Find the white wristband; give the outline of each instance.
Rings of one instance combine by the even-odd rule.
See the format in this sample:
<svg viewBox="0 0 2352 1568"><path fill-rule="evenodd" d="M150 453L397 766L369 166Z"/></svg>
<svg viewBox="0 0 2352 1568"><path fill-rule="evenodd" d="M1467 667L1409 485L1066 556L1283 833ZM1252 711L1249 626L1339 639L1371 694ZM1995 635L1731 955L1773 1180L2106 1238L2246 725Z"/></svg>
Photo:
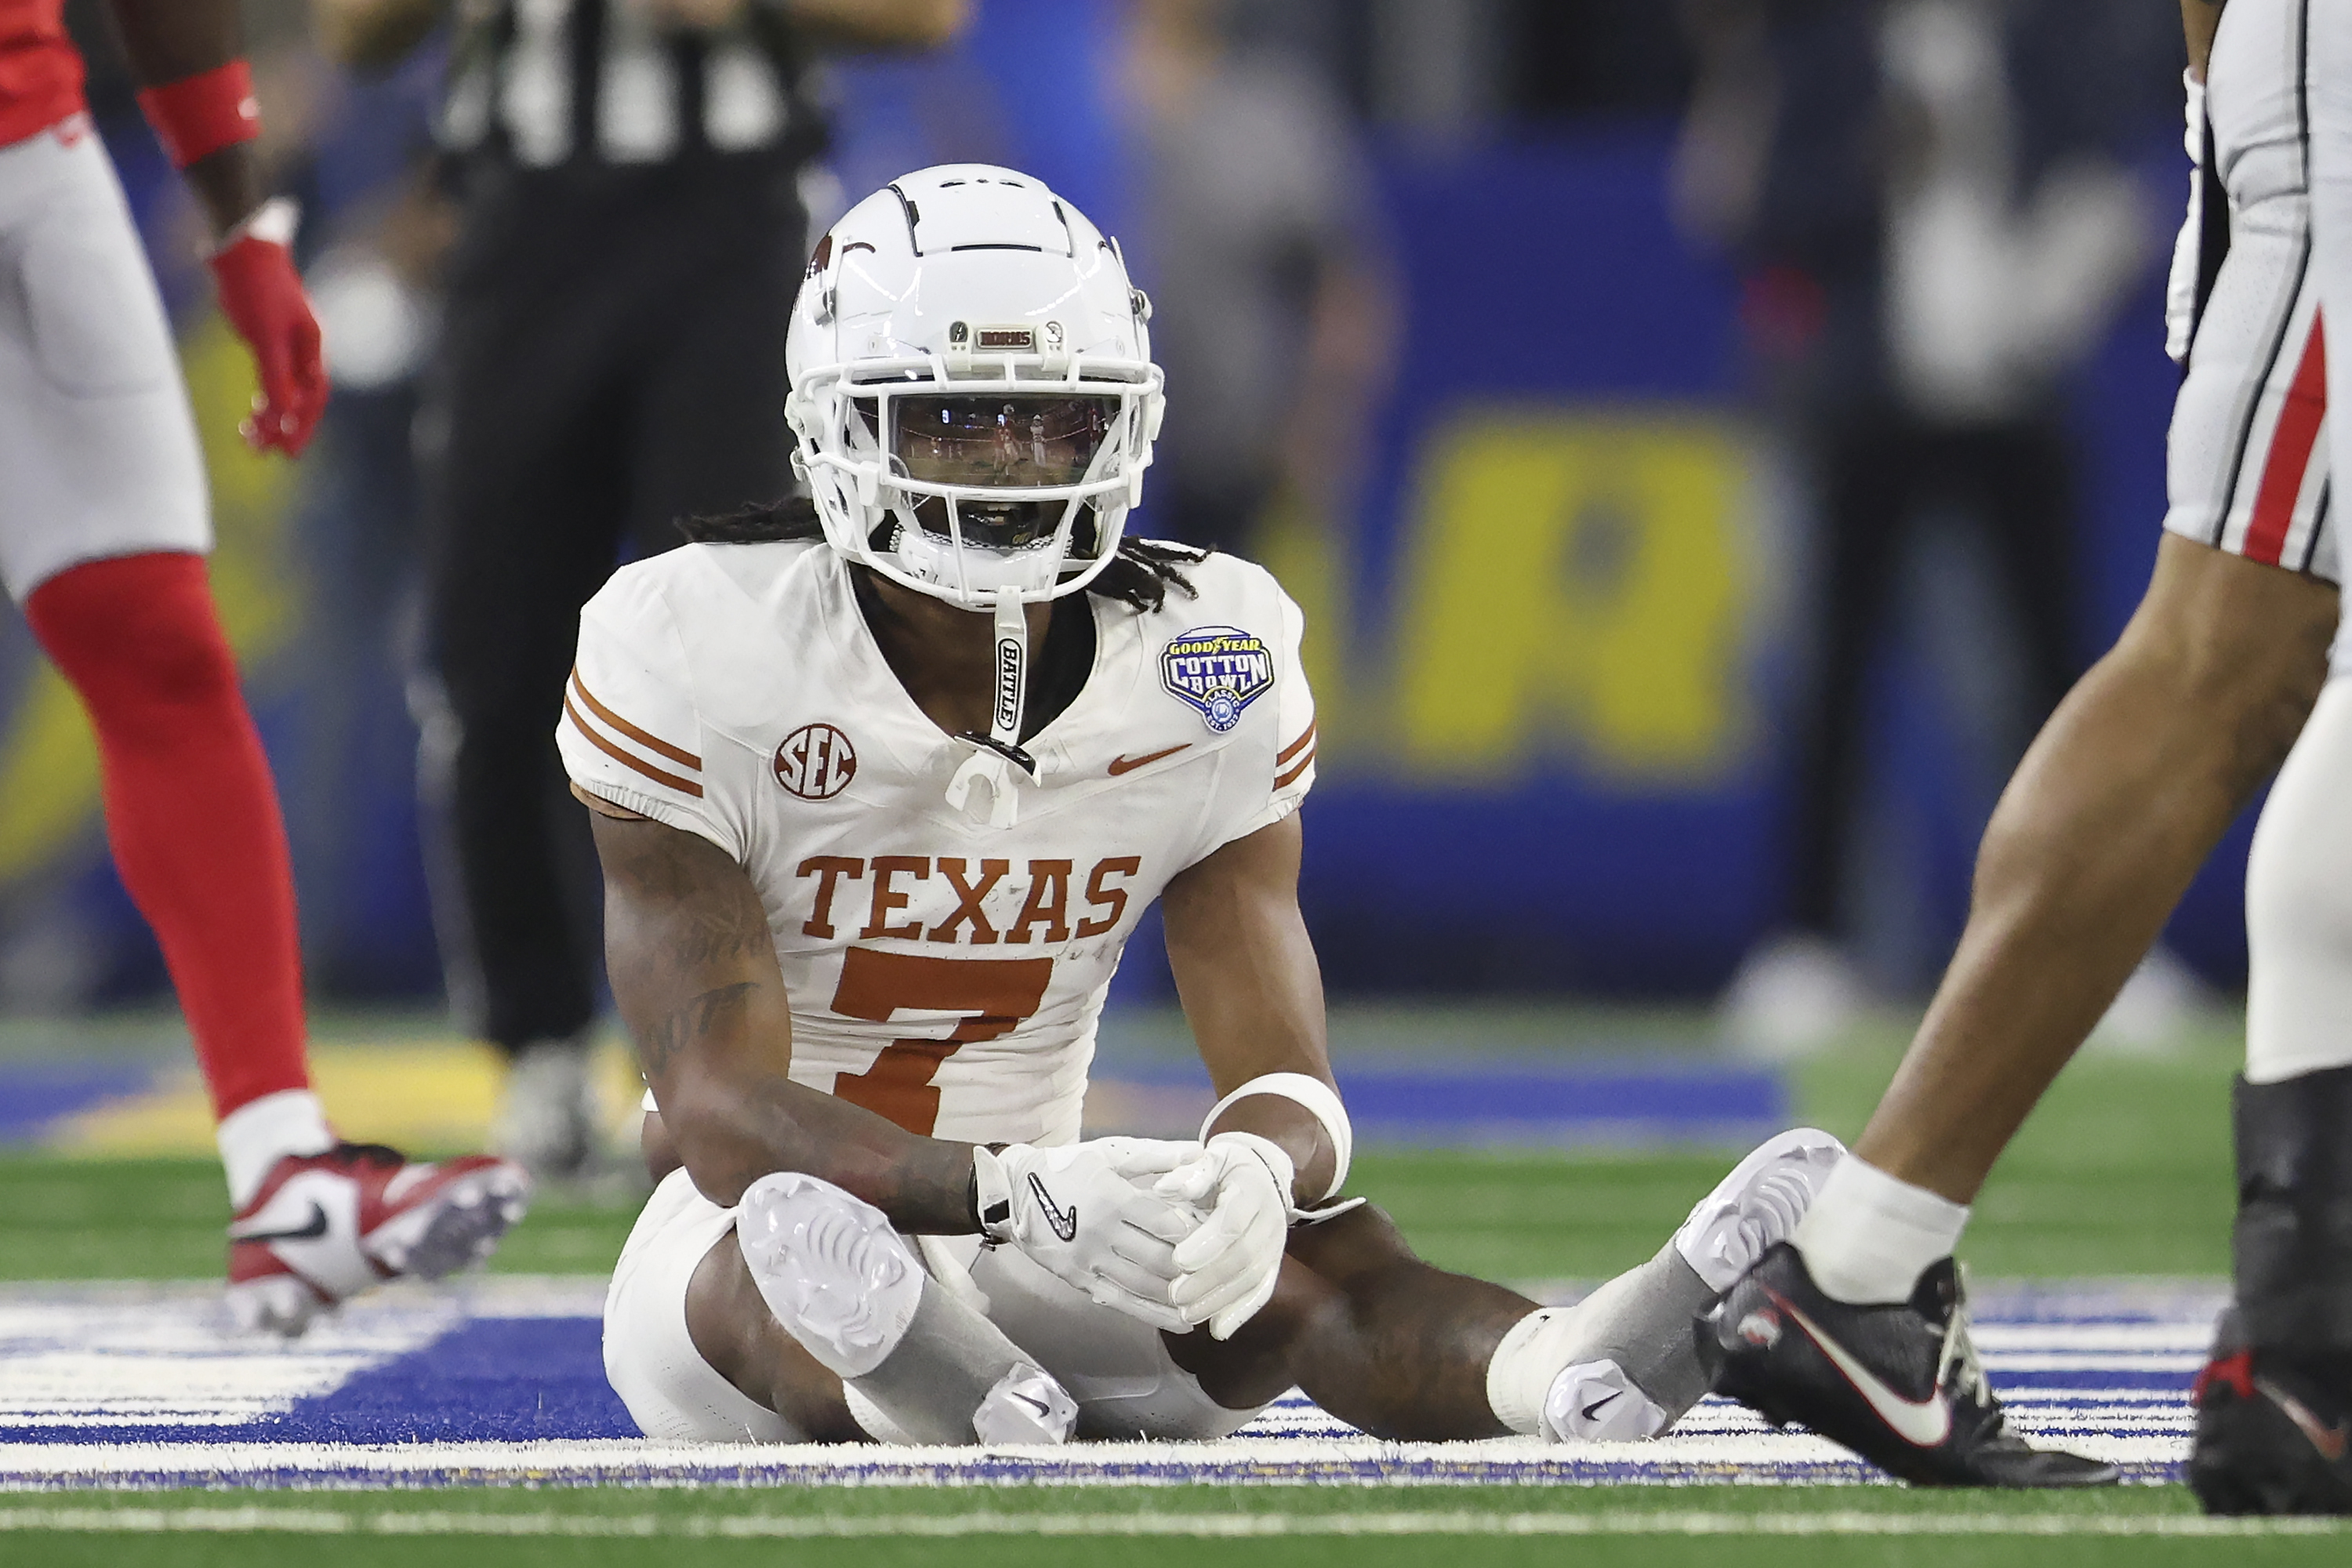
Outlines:
<svg viewBox="0 0 2352 1568"><path fill-rule="evenodd" d="M263 202L231 228L213 250L216 256L247 237L290 248L299 227L300 205L292 197L274 196Z"/></svg>
<svg viewBox="0 0 2352 1568"><path fill-rule="evenodd" d="M1205 1142L1219 1117L1240 1100L1257 1095L1283 1097L1305 1108L1318 1122L1332 1143L1336 1157L1332 1178L1315 1202L1326 1201L1344 1184L1352 1159L1352 1131L1348 1113L1337 1091L1318 1079L1293 1071L1262 1075L1241 1085L1213 1106L1202 1122L1199 1137Z"/></svg>

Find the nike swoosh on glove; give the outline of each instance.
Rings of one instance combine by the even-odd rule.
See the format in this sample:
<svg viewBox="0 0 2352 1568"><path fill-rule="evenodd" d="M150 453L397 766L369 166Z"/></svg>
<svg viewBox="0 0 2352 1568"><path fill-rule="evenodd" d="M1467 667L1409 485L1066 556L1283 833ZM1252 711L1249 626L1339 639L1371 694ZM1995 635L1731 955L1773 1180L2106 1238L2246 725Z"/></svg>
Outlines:
<svg viewBox="0 0 2352 1568"><path fill-rule="evenodd" d="M1163 1196L1208 1211L1205 1222L1173 1248L1173 1260L1183 1275L1175 1283L1171 1300L1192 1326L1206 1321L1213 1340L1227 1340L1267 1303L1275 1289L1295 1211L1292 1200L1295 1163L1280 1146L1253 1132L1229 1131L1214 1134L1193 1159L1160 1179L1154 1189Z"/></svg>
<svg viewBox="0 0 2352 1568"><path fill-rule="evenodd" d="M1194 1324L1175 1307L1171 1291L1181 1270L1174 1261L1174 1247L1202 1226L1201 1215L1154 1192L1152 1184L1198 1152L1198 1144L1113 1137L1048 1149L1016 1143L997 1151L974 1148L975 1190L982 1231L992 1241L1014 1247L1089 1299L1168 1331L1185 1332Z"/></svg>
<svg viewBox="0 0 2352 1568"><path fill-rule="evenodd" d="M330 394L320 331L289 250L295 221L293 204L281 198L266 203L234 231L209 260L223 312L254 353L261 388L252 416L239 426L246 441L256 450L275 448L298 458L310 438Z"/></svg>

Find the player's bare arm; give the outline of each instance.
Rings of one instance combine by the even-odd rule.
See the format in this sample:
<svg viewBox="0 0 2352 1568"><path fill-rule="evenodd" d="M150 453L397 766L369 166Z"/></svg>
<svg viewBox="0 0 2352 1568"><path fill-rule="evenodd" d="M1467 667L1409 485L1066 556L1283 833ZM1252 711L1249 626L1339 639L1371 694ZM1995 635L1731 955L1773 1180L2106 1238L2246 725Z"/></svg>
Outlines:
<svg viewBox="0 0 2352 1568"><path fill-rule="evenodd" d="M1299 816L1296 815L1224 847L1171 880L1162 898L1168 951L1181 1001L1219 1098L1266 1075L1295 1072L1334 1086L1327 1048L1324 1003L1319 972L1296 894L1303 838ZM1206 1130L1255 1132L1284 1147L1296 1167L1296 1203L1311 1205L1331 1187L1339 1155L1327 1128L1297 1101L1268 1093L1236 1100Z"/></svg>
<svg viewBox="0 0 2352 1568"><path fill-rule="evenodd" d="M236 0L109 0L143 107L173 163L183 171L205 210L215 245L210 259L223 311L254 352L261 390L242 432L250 446L299 456L323 411L329 393L319 328L293 265L290 249L298 214L290 201L265 201L252 141L259 123L248 72L239 53L240 18Z"/></svg>
<svg viewBox="0 0 2352 1568"><path fill-rule="evenodd" d="M241 16L236 0L108 0L134 80L142 88L163 87L218 68L241 54ZM264 198L252 142L240 140L189 163L182 172L203 203L215 241L226 236L251 215Z"/></svg>
<svg viewBox="0 0 2352 1568"><path fill-rule="evenodd" d="M782 1169L814 1173L874 1205L908 1234L972 1232L971 1145L914 1136L860 1106L789 1081L792 1043L789 1004L759 895L740 866L707 840L656 822L622 819L598 813L592 819L605 882L607 963L614 996L656 1100L664 1133L704 1194L729 1205L758 1177Z"/></svg>

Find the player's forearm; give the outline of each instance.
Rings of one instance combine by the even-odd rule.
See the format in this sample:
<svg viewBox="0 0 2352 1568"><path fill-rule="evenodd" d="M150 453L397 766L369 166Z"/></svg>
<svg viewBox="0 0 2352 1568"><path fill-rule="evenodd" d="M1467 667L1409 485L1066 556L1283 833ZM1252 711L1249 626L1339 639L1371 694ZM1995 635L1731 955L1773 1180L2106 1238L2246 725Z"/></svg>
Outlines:
<svg viewBox="0 0 2352 1568"><path fill-rule="evenodd" d="M877 1115L818 1090L772 1077L752 1081L690 1080L675 1087L668 1098L656 1089L666 1128L698 1190L716 1203L731 1205L760 1177L779 1171L801 1171L830 1182L880 1209L900 1231L911 1234L966 1234L978 1229L971 1201L972 1146L908 1134Z"/></svg>
<svg viewBox="0 0 2352 1568"><path fill-rule="evenodd" d="M1326 1043L1324 1001L1317 960L1295 897L1301 831L1296 815L1221 849L1171 880L1162 900L1168 951L1179 996L1219 1097L1257 1077L1289 1071L1333 1083ZM1319 1121L1295 1101L1273 1096L1251 1096L1225 1110L1213 1131L1249 1131L1269 1138L1290 1154L1296 1170L1295 1199L1320 1200L1337 1170L1337 1152Z"/></svg>
<svg viewBox="0 0 2352 1568"><path fill-rule="evenodd" d="M617 1005L633 1037L674 1150L706 1196L730 1205L760 1176L788 1169L820 1175L880 1208L904 1231L944 1234L973 1231L971 1147L912 1135L868 1110L791 1081L791 1008L761 902L742 868L713 843L646 817L599 813L590 818L604 877L607 970Z"/></svg>
<svg viewBox="0 0 2352 1568"><path fill-rule="evenodd" d="M2168 537L2147 599L2123 638L2061 706L2014 776L1985 835L1969 923L1920 1033L1854 1152L1874 1165L1958 1202L1971 1201L1999 1152L2122 986L2216 842L2291 746L2324 680L2336 595L2326 584Z"/></svg>
<svg viewBox="0 0 2352 1568"><path fill-rule="evenodd" d="M142 88L164 87L216 69L239 55L241 26L235 0L109 0L133 79ZM188 165L184 173L205 209L215 239L224 237L259 205L263 195L257 164L250 142L241 142L221 148Z"/></svg>
<svg viewBox="0 0 2352 1568"><path fill-rule="evenodd" d="M700 907L684 918L678 906L648 913L638 900L608 900L608 961L615 999L634 1039L673 1149L704 1195L730 1205L753 1181L777 1171L801 1171L830 1181L880 1208L902 1230L927 1234L972 1231L971 1148L906 1133L877 1114L790 1080L790 1005L757 912ZM635 825L649 833L685 837L656 823Z"/></svg>
<svg viewBox="0 0 2352 1568"><path fill-rule="evenodd" d="M214 241L223 240L260 205L264 195L258 163L250 143L241 143L221 150L188 166L183 173L205 211Z"/></svg>

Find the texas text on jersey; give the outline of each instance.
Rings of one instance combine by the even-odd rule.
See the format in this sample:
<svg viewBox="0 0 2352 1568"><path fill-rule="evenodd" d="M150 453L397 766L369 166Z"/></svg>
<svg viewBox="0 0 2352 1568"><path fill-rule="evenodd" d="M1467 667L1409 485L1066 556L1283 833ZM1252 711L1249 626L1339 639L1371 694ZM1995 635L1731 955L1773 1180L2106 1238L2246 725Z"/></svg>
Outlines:
<svg viewBox="0 0 2352 1568"><path fill-rule="evenodd" d="M621 570L588 606L559 742L572 780L588 794L712 841L746 868L761 898L793 1006L792 1079L872 1109L913 1132L958 1140L1058 1143L1075 1141L1097 1019L1110 978L1139 920L1172 877L1216 849L1289 815L1313 784L1316 750L1313 703L1297 658L1303 618L1265 571L1220 554L1186 568L1194 591L1142 613L1086 596L1096 631L1095 663L1073 704L1024 742L1037 771L1020 781L1017 821L992 828L978 795L963 810L949 805L949 785L973 749L925 718L883 659L838 553L814 542L688 546Z"/></svg>

